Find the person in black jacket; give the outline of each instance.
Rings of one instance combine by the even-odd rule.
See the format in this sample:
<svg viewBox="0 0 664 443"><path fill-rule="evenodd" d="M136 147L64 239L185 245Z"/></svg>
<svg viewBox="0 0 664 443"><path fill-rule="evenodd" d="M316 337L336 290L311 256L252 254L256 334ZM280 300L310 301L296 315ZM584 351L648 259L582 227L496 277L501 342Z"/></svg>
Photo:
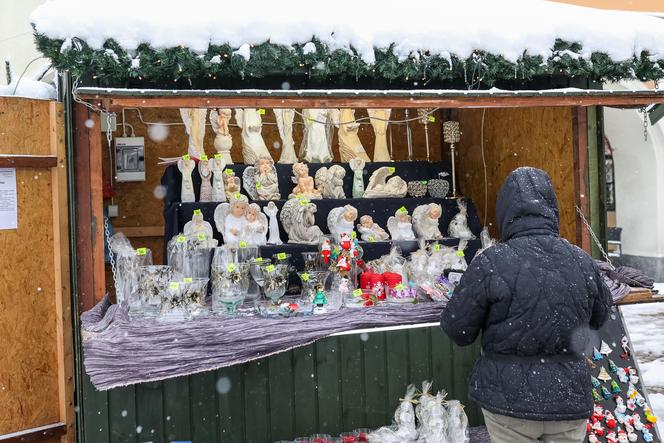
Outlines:
<svg viewBox="0 0 664 443"><path fill-rule="evenodd" d="M589 339L589 329L600 329L610 312L611 296L592 258L582 250L560 237L558 203L550 178L543 170L525 167L516 169L507 178L499 194L496 212L501 234L501 242L483 252L471 262L441 317L441 327L454 342L462 346L471 344L482 331L482 354L476 362L469 381L469 397L481 406L492 442L582 442L585 436L585 421L592 414L593 404L589 369L583 355Z"/></svg>

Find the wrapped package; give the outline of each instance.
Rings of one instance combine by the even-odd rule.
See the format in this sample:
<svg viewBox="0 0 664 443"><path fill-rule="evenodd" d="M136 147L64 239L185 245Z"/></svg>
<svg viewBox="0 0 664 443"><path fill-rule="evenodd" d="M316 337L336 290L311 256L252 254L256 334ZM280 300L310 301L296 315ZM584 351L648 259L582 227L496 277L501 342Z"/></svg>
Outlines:
<svg viewBox="0 0 664 443"><path fill-rule="evenodd" d="M396 410L394 416L394 425L380 428L368 435L368 442L385 443L401 443L416 442L418 435L416 427L415 412L413 406L416 389L414 385L409 385L405 396Z"/></svg>
<svg viewBox="0 0 664 443"><path fill-rule="evenodd" d="M447 414L448 418L447 435L447 441L450 443L468 443L470 440L468 426L468 419L463 408L463 405L457 400L452 400L447 403Z"/></svg>

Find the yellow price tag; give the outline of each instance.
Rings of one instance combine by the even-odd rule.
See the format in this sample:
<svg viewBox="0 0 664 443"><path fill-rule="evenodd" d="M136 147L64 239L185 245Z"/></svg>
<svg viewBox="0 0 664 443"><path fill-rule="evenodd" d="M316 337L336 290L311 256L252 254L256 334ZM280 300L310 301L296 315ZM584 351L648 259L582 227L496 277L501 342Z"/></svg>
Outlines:
<svg viewBox="0 0 664 443"><path fill-rule="evenodd" d="M356 239L357 237L357 233L354 231L352 231L351 236L352 239Z"/></svg>
<svg viewBox="0 0 664 443"><path fill-rule="evenodd" d="M241 195L238 191L238 193L236 193L235 192L234 197L236 200L240 200L241 199Z"/></svg>
<svg viewBox="0 0 664 443"><path fill-rule="evenodd" d="M196 209L193 211L193 215L202 215L202 213L200 209Z"/></svg>
<svg viewBox="0 0 664 443"><path fill-rule="evenodd" d="M136 254L139 256L145 256L147 253L147 248L143 247L141 248L137 248L136 250Z"/></svg>
<svg viewBox="0 0 664 443"><path fill-rule="evenodd" d="M255 184L257 185L255 185L257 189L261 189L262 188L262 184L259 182L257 183Z"/></svg>
<svg viewBox="0 0 664 443"><path fill-rule="evenodd" d="M283 253L278 253L277 255L277 259L281 260L285 260L287 257L286 253L281 252Z"/></svg>
<svg viewBox="0 0 664 443"><path fill-rule="evenodd" d="M266 110L262 108L259 108L258 110L258 114L260 115L264 115L266 114Z"/></svg>
<svg viewBox="0 0 664 443"><path fill-rule="evenodd" d="M390 173L394 173L395 171L395 167L389 167L389 171Z"/></svg>
<svg viewBox="0 0 664 443"><path fill-rule="evenodd" d="M405 289L405 287L402 283L398 283L400 284L395 285L395 289L400 291Z"/></svg>
<svg viewBox="0 0 664 443"><path fill-rule="evenodd" d="M185 161L189 161L191 158L189 154L186 154L182 156L182 159Z"/></svg>
<svg viewBox="0 0 664 443"><path fill-rule="evenodd" d="M398 211L400 213L406 213L407 211L407 209L403 206L399 208Z"/></svg>
<svg viewBox="0 0 664 443"><path fill-rule="evenodd" d="M436 120L435 116L431 115L430 114L427 118L428 122L432 122L432 123L436 121Z"/></svg>
<svg viewBox="0 0 664 443"><path fill-rule="evenodd" d="M375 237L373 236L369 236L369 242L375 242Z"/></svg>
<svg viewBox="0 0 664 443"><path fill-rule="evenodd" d="M462 250L458 250L456 253L457 256L460 257L465 257L465 255L463 251Z"/></svg>
<svg viewBox="0 0 664 443"><path fill-rule="evenodd" d="M169 287L172 290L177 290L181 287L180 286L179 282L170 282Z"/></svg>
<svg viewBox="0 0 664 443"><path fill-rule="evenodd" d="M193 278L188 277L184 277L186 278L183 278L183 282L186 283L191 283L193 282Z"/></svg>
<svg viewBox="0 0 664 443"><path fill-rule="evenodd" d="M234 176L234 171L232 169L228 168L227 167L224 171L225 174L230 176Z"/></svg>
<svg viewBox="0 0 664 443"><path fill-rule="evenodd" d="M301 199L300 200L300 204L301 206L305 206L311 202L307 199L303 198Z"/></svg>
<svg viewBox="0 0 664 443"><path fill-rule="evenodd" d="M201 161L208 161L208 156L206 155L202 155L200 158Z"/></svg>
<svg viewBox="0 0 664 443"><path fill-rule="evenodd" d="M311 117L307 117L307 120L306 121L307 125L311 125L314 121Z"/></svg>
<svg viewBox="0 0 664 443"><path fill-rule="evenodd" d="M308 273L304 273L300 275L302 281L304 282L308 282L310 279L310 275Z"/></svg>
<svg viewBox="0 0 664 443"><path fill-rule="evenodd" d="M265 267L266 271L269 273L273 272L275 269L274 265L269 265Z"/></svg>
<svg viewBox="0 0 664 443"><path fill-rule="evenodd" d="M358 297L362 296L362 290L358 288L359 289L355 289L352 293L354 296Z"/></svg>
<svg viewBox="0 0 664 443"><path fill-rule="evenodd" d="M205 241L206 239L206 235L203 233L199 233L197 237L199 241Z"/></svg>
<svg viewBox="0 0 664 443"><path fill-rule="evenodd" d="M263 262L263 258L261 257L257 257L259 258L255 258L254 261L258 263L262 263Z"/></svg>
<svg viewBox="0 0 664 443"><path fill-rule="evenodd" d="M441 249L441 245L437 243L433 245L433 250L436 251L440 251Z"/></svg>
<svg viewBox="0 0 664 443"><path fill-rule="evenodd" d="M183 243L187 241L187 237L183 235L178 235L177 239L176 240L177 243Z"/></svg>
<svg viewBox="0 0 664 443"><path fill-rule="evenodd" d="M227 263L226 270L229 272L234 272L236 269L236 267L234 263L229 263L228 265Z"/></svg>
<svg viewBox="0 0 664 443"><path fill-rule="evenodd" d="M238 245L240 249L241 248L246 248L247 246L247 242L245 241L240 241Z"/></svg>
<svg viewBox="0 0 664 443"><path fill-rule="evenodd" d="M214 155L214 159L222 159L222 155L219 153L218 153Z"/></svg>

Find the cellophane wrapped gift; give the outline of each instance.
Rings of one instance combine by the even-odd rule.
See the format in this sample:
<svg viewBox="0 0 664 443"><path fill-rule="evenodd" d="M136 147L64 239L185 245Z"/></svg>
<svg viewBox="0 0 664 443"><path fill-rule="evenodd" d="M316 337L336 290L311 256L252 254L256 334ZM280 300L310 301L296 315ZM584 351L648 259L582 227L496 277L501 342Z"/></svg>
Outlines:
<svg viewBox="0 0 664 443"><path fill-rule="evenodd" d="M378 443L404 443L417 441L418 433L416 427L415 411L413 406L416 389L414 385L409 385L406 392L405 396L396 410L394 416L394 426L383 427L368 435L368 441Z"/></svg>
<svg viewBox="0 0 664 443"><path fill-rule="evenodd" d="M463 405L457 400L450 400L447 404L448 425L447 429L448 443L467 443L470 441L468 425L468 419L465 413Z"/></svg>
<svg viewBox="0 0 664 443"><path fill-rule="evenodd" d="M496 240L490 237L490 234L487 227L485 226L480 233L481 247L475 255L473 259L478 256L487 249L492 246L496 245Z"/></svg>
<svg viewBox="0 0 664 443"><path fill-rule="evenodd" d="M436 396L430 395L431 382L423 382L423 390L417 410L417 417L419 421L419 426L418 430L419 436L418 443L448 443L448 435L446 431L448 427L447 412L443 404L446 393L440 390Z"/></svg>
<svg viewBox="0 0 664 443"><path fill-rule="evenodd" d="M115 233L109 240L109 248L115 255L117 271L116 276L116 299L118 304L129 308L130 315L139 314L143 311L138 291L138 286L139 270L141 266L152 265L152 255L147 248L140 256L123 233Z"/></svg>

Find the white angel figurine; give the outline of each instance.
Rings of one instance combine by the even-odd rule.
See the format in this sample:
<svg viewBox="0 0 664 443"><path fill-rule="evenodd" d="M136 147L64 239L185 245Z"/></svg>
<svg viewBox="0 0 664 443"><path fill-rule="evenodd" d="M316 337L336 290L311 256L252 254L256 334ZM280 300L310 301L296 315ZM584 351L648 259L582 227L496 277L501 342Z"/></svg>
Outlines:
<svg viewBox="0 0 664 443"><path fill-rule="evenodd" d="M371 176L363 196L366 198L402 198L406 196L407 192L407 184L404 180L397 176L391 177L388 181L387 177L394 173L394 168L385 166L377 169Z"/></svg>
<svg viewBox="0 0 664 443"><path fill-rule="evenodd" d="M286 164L292 164L298 161L294 148L293 129L293 125L295 113L295 109L274 109L273 111L275 115L277 125L282 143L281 149L282 148L280 157L277 163Z"/></svg>
<svg viewBox="0 0 664 443"><path fill-rule="evenodd" d="M396 211L394 216L389 217L387 222L388 230L393 240L415 240L416 238L412 225L410 216L407 209L405 207L401 207Z"/></svg>
<svg viewBox="0 0 664 443"><path fill-rule="evenodd" d="M367 111L370 117L370 120L374 130L375 136L375 144L373 156L373 161L378 162L391 161L391 159L387 144L387 131L391 110L392 109L368 109Z"/></svg>
<svg viewBox="0 0 664 443"><path fill-rule="evenodd" d="M190 237L194 237L199 234L203 234L209 239L213 239L213 231L212 226L209 222L205 221L201 211L199 210L195 210L191 220L185 224L183 231L184 235Z"/></svg>
<svg viewBox="0 0 664 443"><path fill-rule="evenodd" d="M188 152L192 157L199 158L203 155L205 155L204 148L205 127L207 112L207 108L181 108L180 111L181 117L189 137L188 142Z"/></svg>
<svg viewBox="0 0 664 443"><path fill-rule="evenodd" d="M240 193L241 187L241 182L240 178L236 176L233 170L226 168L223 173L224 190L227 198L230 202Z"/></svg>
<svg viewBox="0 0 664 443"><path fill-rule="evenodd" d="M314 179L309 174L309 167L304 163L298 162L293 165L292 169L293 173L292 180L295 186L292 192L288 197L291 198L298 196L306 197L308 199L322 199L322 192L314 187Z"/></svg>
<svg viewBox="0 0 664 443"><path fill-rule="evenodd" d="M358 213L356 208L350 205L345 205L345 206L332 209L328 214L327 219L327 223L329 231L339 243L341 240L342 235L345 234L350 238L352 238L352 234L354 230L354 225L356 218L357 220Z"/></svg>
<svg viewBox="0 0 664 443"><path fill-rule="evenodd" d="M384 241L389 239L389 234L382 228L378 224L374 222L372 217L368 215L364 215L359 218L360 223L357 225L357 229L360 234L361 239L364 241Z"/></svg>
<svg viewBox="0 0 664 443"><path fill-rule="evenodd" d="M279 228L278 221L277 217L278 209L274 202L270 201L263 209L263 211L269 218L269 236L267 240L268 244L279 245L284 244L280 238Z"/></svg>
<svg viewBox="0 0 664 443"><path fill-rule="evenodd" d="M467 206L465 201L461 199L457 199L457 204L459 211L450 222L448 227L448 231L451 237L468 240L474 239L475 236L468 226L467 213Z"/></svg>
<svg viewBox="0 0 664 443"><path fill-rule="evenodd" d="M243 162L246 164L254 164L261 157L270 157L270 154L261 135L262 127L262 119L257 109L250 108L246 109L235 109L235 116L236 122L242 130L242 148Z"/></svg>
<svg viewBox="0 0 664 443"><path fill-rule="evenodd" d="M232 116L232 112L231 109L215 109L210 112L209 120L216 135L214 141L214 146L217 151L222 157L226 164L233 164L231 155L232 143L232 137L229 128L229 123Z"/></svg>
<svg viewBox="0 0 664 443"><path fill-rule="evenodd" d="M252 200L278 200L280 196L277 173L273 160L268 157L260 157L254 166L250 166L246 167L243 173L243 187Z"/></svg>
<svg viewBox="0 0 664 443"><path fill-rule="evenodd" d="M333 112L335 125L338 129L339 152L341 162L347 162L355 158L360 158L367 162L370 160L359 138L358 133L360 126L355 120L355 109L344 108Z"/></svg>
<svg viewBox="0 0 664 443"><path fill-rule="evenodd" d="M220 203L215 210L214 217L216 228L222 235L225 244L234 245L238 244L241 239L240 236L247 221L245 217L245 212L248 205L247 197L243 195L238 194L228 203Z"/></svg>
<svg viewBox="0 0 664 443"><path fill-rule="evenodd" d="M303 109L302 113L304 122L304 134L300 156L305 161L309 163L325 163L333 161L330 146L330 140L329 131L331 127L329 120L330 116L330 109Z"/></svg>
<svg viewBox="0 0 664 443"><path fill-rule="evenodd" d="M211 181L212 175L212 171L210 165L211 161L209 161L206 155L202 155L200 159L198 164L198 168L199 174L201 178L201 183L199 195L199 202L208 202L212 201L212 195L213 191Z"/></svg>
<svg viewBox="0 0 664 443"><path fill-rule="evenodd" d="M443 238L439 228L439 222L442 215L442 209L441 205L434 203L429 203L431 204L421 205L416 207L413 213L413 227L419 238L426 240L438 240Z"/></svg>
<svg viewBox="0 0 664 443"><path fill-rule="evenodd" d="M245 223L240 234L240 239L246 242L250 245L259 246L265 245L267 241L268 223L266 215L262 213L260 208L256 202L248 205L245 211Z"/></svg>
<svg viewBox="0 0 664 443"><path fill-rule="evenodd" d="M363 198L365 190L363 174L364 174L365 161L360 158L356 158L349 161L349 166L353 172L352 197L355 198Z"/></svg>
<svg viewBox="0 0 664 443"><path fill-rule="evenodd" d="M347 171L341 165L333 165L328 168L326 167L322 167L317 170L315 174L315 179L316 187L321 190L323 198L342 199L346 198L343 188L343 181Z"/></svg>
<svg viewBox="0 0 664 443"><path fill-rule="evenodd" d="M193 183L191 174L196 166L195 162L191 159L189 155L185 155L178 160L177 164L178 168L182 175L181 192L181 202L196 202Z"/></svg>
<svg viewBox="0 0 664 443"><path fill-rule="evenodd" d="M280 219L285 230L288 234L288 238L289 243L311 244L320 244L323 234L319 227L315 225L315 215L317 208L315 204L305 199L296 199L294 198L287 201L282 208L280 215Z"/></svg>
<svg viewBox="0 0 664 443"><path fill-rule="evenodd" d="M212 186L212 192L211 201L218 202L222 202L227 200L224 183L224 170L226 166L226 162L221 154L216 154L214 158L208 161L208 165L209 165L213 175Z"/></svg>

